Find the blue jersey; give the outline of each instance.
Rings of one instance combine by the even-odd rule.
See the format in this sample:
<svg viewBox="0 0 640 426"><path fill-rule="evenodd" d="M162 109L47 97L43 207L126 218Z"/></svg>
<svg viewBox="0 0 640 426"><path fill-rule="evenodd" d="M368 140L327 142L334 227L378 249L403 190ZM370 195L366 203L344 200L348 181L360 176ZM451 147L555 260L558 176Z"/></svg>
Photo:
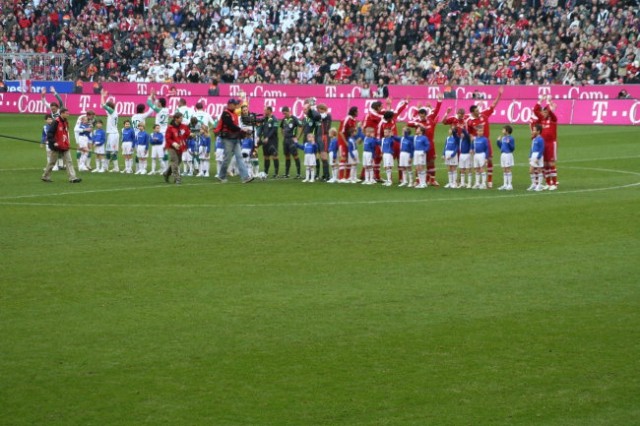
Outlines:
<svg viewBox="0 0 640 426"><path fill-rule="evenodd" d="M197 153L198 151L198 143L196 138L194 136L193 138L189 138L187 141L187 148L188 150L192 155Z"/></svg>
<svg viewBox="0 0 640 426"><path fill-rule="evenodd" d="M376 146L379 146L379 143L378 139L371 137L365 137L363 143L363 151L372 153L376 151L375 150Z"/></svg>
<svg viewBox="0 0 640 426"><path fill-rule="evenodd" d="M443 156L444 154L445 156L447 151L453 151L454 155L457 155L459 149L460 143L460 138L457 136L455 132L454 133L446 138L445 144L443 152Z"/></svg>
<svg viewBox="0 0 640 426"><path fill-rule="evenodd" d="M145 150L149 150L150 141L150 137L149 135L146 131L142 130L144 131L139 131L136 137L135 144L133 144L137 147L141 146L145 148Z"/></svg>
<svg viewBox="0 0 640 426"><path fill-rule="evenodd" d="M414 137L405 134L401 140L400 143L400 151L410 153L412 157L413 156L414 148Z"/></svg>
<svg viewBox="0 0 640 426"><path fill-rule="evenodd" d="M103 146L106 142L106 134L103 128L99 129L96 129L93 135L92 139L95 146Z"/></svg>
<svg viewBox="0 0 640 426"><path fill-rule="evenodd" d="M501 151L501 153L513 153L515 150L515 142L513 137L509 135L507 135L497 140L497 145Z"/></svg>
<svg viewBox="0 0 640 426"><path fill-rule="evenodd" d="M489 152L489 143L486 137L484 136L478 136L474 139L473 144L473 149L474 153L483 153L488 154Z"/></svg>
<svg viewBox="0 0 640 426"><path fill-rule="evenodd" d="M254 140L251 138L244 138L242 141L241 145L242 149L250 149L252 150L255 146Z"/></svg>
<svg viewBox="0 0 640 426"><path fill-rule="evenodd" d="M198 139L198 144L199 148L205 148L203 149L205 153L210 153L211 147L211 139L209 136L199 135L197 141Z"/></svg>
<svg viewBox="0 0 640 426"><path fill-rule="evenodd" d="M162 133L158 132L154 132L151 136L150 141L152 146L153 145L163 145L164 143L164 136Z"/></svg>
<svg viewBox="0 0 640 426"><path fill-rule="evenodd" d="M135 140L135 134L134 129L130 127L131 128L123 128L122 131L122 142L132 142L132 144Z"/></svg>
<svg viewBox="0 0 640 426"><path fill-rule="evenodd" d="M470 136L466 129L463 128L462 131L463 134L460 140L459 149L460 154L469 154L472 148L472 146Z"/></svg>
<svg viewBox="0 0 640 426"><path fill-rule="evenodd" d="M224 143L223 143L221 138L220 137L216 137L215 146L216 149L224 149Z"/></svg>
<svg viewBox="0 0 640 426"><path fill-rule="evenodd" d="M91 134L91 128L92 126L88 123L81 123L79 126L80 132L79 130L79 135L81 136L85 136L88 138L90 138Z"/></svg>
<svg viewBox="0 0 640 426"><path fill-rule="evenodd" d="M350 137L347 142L348 151L351 152L357 149L357 137Z"/></svg>
<svg viewBox="0 0 640 426"><path fill-rule="evenodd" d="M394 142L399 142L400 138L396 136L392 136L388 137L382 138L381 147L383 153L392 154L394 153L393 148Z"/></svg>
<svg viewBox="0 0 640 426"><path fill-rule="evenodd" d="M332 138L329 143L328 151L329 153L333 153L335 159L338 155L338 139L336 138Z"/></svg>
<svg viewBox="0 0 640 426"><path fill-rule="evenodd" d="M533 154L536 153L536 158L540 159L542 157L544 150L544 142L543 138L539 135L532 139L532 142L530 154L530 158L533 158Z"/></svg>
<svg viewBox="0 0 640 426"><path fill-rule="evenodd" d="M297 143L295 144L298 148L303 150L305 154L317 154L318 150L318 145L314 143L308 142L303 143L305 144L301 144Z"/></svg>
<svg viewBox="0 0 640 426"><path fill-rule="evenodd" d="M427 152L429 151L430 147L430 142L429 140L426 136L422 135L418 135L414 137L414 150L422 152L422 151Z"/></svg>

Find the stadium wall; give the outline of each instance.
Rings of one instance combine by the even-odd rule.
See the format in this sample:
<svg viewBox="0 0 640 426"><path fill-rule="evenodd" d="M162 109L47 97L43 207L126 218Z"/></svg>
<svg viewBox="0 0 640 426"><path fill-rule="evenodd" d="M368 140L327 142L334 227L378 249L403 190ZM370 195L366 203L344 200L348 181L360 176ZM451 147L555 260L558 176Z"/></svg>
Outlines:
<svg viewBox="0 0 640 426"><path fill-rule="evenodd" d="M556 101L558 106L556 112L560 124L627 125L640 125L640 100L633 99L623 100L605 99L560 99ZM492 123L528 124L532 116L532 110L537 100L522 98L510 98L505 95L498 105L492 119ZM43 114L47 112L37 93L0 93L0 113ZM304 98L287 96L279 97L249 96L251 111L261 113L265 106L272 106L277 113L283 105L291 107L294 114L299 117L303 114ZM350 107L357 106L360 110L360 119L375 99L328 97L317 97L316 102L327 104L334 119L343 119ZM99 115L106 115L100 104L100 96L92 94L62 94L62 98L70 113L76 115L92 109ZM237 95L220 96L216 97L180 95L167 98L170 111L177 109L178 98L182 97L186 99L188 105L193 105L197 102L202 102L205 108L212 116L217 117L224 109L228 97ZM147 96L129 94L109 95L116 101L116 110L120 116L133 116L137 104L146 104ZM491 98L482 100L466 99L445 99L440 114L442 118L447 108L468 110L471 105L477 105L482 109L486 108L493 102ZM416 94L410 98L410 106L398 117L402 121L406 120L408 115L416 111L418 104L435 103L431 97L421 97ZM393 108L400 101L394 97ZM48 94L48 100L52 102L53 96Z"/></svg>

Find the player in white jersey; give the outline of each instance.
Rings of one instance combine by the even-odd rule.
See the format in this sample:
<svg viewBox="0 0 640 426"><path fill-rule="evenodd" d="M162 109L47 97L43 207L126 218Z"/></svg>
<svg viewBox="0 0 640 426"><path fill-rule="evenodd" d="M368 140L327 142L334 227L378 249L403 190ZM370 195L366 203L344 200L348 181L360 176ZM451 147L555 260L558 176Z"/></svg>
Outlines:
<svg viewBox="0 0 640 426"><path fill-rule="evenodd" d="M147 105L156 113L155 118L155 124L160 126L160 133L165 134L168 126L170 117L169 113L169 109L167 107L167 103L165 98L156 98L153 89L147 101Z"/></svg>
<svg viewBox="0 0 640 426"><path fill-rule="evenodd" d="M119 140L118 123L118 114L115 109L115 103L112 99L107 101L108 92L104 89L101 93L101 103L102 107L107 113L107 119L106 132L107 136L106 149L107 169L109 162L113 161L113 166L110 172L119 172L118 159Z"/></svg>
<svg viewBox="0 0 640 426"><path fill-rule="evenodd" d="M189 123L191 119L195 114L195 112L191 107L187 106L187 102L184 98L180 98L178 102L178 107L176 111L182 113L183 117L183 122L188 123Z"/></svg>
<svg viewBox="0 0 640 426"><path fill-rule="evenodd" d="M150 108L145 112L145 104L138 104L136 107L136 114L133 115L131 119L131 125L134 130L136 137L140 130L139 124L141 123L146 126L146 118L150 116L154 111Z"/></svg>
<svg viewBox="0 0 640 426"><path fill-rule="evenodd" d="M195 103L195 110L194 115L197 119L200 124L206 126L210 129L215 129L217 122L218 121L214 120L208 112L204 110L202 102Z"/></svg>
<svg viewBox="0 0 640 426"><path fill-rule="evenodd" d="M159 132L164 136L167 130L170 118L166 100L165 98L156 98L153 88L147 101L147 105L156 113L155 118L155 125L159 126ZM162 166L163 170L158 171L161 173L166 169L168 157L165 151L162 158ZM158 151L156 147L156 151L152 147L152 173L154 169L154 152Z"/></svg>

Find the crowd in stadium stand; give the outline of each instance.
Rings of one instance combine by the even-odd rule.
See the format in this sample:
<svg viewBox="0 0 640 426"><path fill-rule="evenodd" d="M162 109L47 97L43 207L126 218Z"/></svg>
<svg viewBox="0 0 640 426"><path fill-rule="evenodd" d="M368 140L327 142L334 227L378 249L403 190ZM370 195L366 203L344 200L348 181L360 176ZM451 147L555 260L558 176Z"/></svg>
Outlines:
<svg viewBox="0 0 640 426"><path fill-rule="evenodd" d="M206 82L214 86L219 83L351 83L374 88L386 84L601 84L640 83L640 10L638 0L456 0L442 1L336 0L286 1L267 0L245 1L127 0L16 0L1 4L0 52L66 52L65 73L68 80L105 81ZM20 71L9 63L3 70L3 79L18 79Z"/></svg>

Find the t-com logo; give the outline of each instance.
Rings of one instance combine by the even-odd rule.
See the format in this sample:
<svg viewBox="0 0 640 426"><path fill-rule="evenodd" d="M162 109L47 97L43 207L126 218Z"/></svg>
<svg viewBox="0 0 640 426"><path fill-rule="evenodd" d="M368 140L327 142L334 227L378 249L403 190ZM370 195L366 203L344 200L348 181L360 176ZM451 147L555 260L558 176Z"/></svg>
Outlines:
<svg viewBox="0 0 640 426"><path fill-rule="evenodd" d="M635 102L627 109L625 108L621 109L615 108L620 103L614 103L613 108L612 109L609 101L594 101L593 106L592 115L594 118L593 124L626 124L626 118L631 124L635 125L640 124L640 101Z"/></svg>

